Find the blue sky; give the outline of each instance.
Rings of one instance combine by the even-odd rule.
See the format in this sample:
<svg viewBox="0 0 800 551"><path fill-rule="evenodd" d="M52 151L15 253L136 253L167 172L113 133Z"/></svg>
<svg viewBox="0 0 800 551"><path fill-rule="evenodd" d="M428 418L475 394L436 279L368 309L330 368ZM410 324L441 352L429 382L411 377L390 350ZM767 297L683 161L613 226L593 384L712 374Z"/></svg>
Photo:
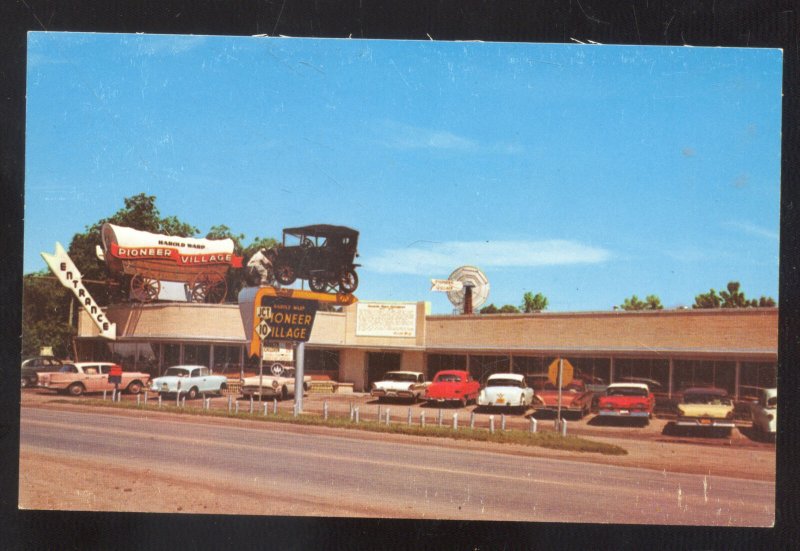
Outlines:
<svg viewBox="0 0 800 551"><path fill-rule="evenodd" d="M692 304L695 295L738 279L748 297L778 296L781 86L780 50L453 42L33 33L29 34L24 271L45 269L40 251L52 251L57 240L67 245L75 233L122 208L124 198L143 192L156 196L161 215L174 215L206 232L220 223L247 237L277 237L283 227L320 223L344 224L360 230L360 300L431 301L434 314L452 311L445 294L430 292L430 278L445 278L460 265L476 265L486 273L491 285L488 303L520 305L524 292L544 293L552 311L608 310L632 295L658 294L666 308Z"/></svg>

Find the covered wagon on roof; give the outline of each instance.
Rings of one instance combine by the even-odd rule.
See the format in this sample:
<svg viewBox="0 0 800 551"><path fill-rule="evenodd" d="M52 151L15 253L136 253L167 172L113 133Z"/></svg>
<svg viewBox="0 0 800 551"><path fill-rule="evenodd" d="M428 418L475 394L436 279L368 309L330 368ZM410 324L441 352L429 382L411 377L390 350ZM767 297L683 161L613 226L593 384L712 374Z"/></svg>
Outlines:
<svg viewBox="0 0 800 551"><path fill-rule="evenodd" d="M162 235L106 223L101 228L102 248L97 247L98 257L105 261L110 272L116 276L129 278L130 298L142 302L151 302L159 297L162 281L185 283L187 292L187 299L196 302L222 303L227 295L226 273L230 267L241 267L242 258L234 254L234 243L232 239L205 239Z"/></svg>

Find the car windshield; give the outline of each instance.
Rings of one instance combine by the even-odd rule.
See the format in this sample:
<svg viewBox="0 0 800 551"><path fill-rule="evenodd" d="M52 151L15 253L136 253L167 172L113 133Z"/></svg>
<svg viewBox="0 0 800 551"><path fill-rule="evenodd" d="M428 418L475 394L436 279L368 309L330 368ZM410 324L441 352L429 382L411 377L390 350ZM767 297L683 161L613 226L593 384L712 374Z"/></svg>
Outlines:
<svg viewBox="0 0 800 551"><path fill-rule="evenodd" d="M417 378L415 374L407 373L403 373L389 372L384 376L383 380L388 381L395 381L416 382Z"/></svg>
<svg viewBox="0 0 800 551"><path fill-rule="evenodd" d="M725 405L730 405L731 403L730 399L726 396L722 396L714 394L691 393L684 396L684 403L689 404Z"/></svg>
<svg viewBox="0 0 800 551"><path fill-rule="evenodd" d="M461 377L457 375L451 374L447 374L445 375L441 375L436 378L437 383L438 382L461 382Z"/></svg>
<svg viewBox="0 0 800 551"><path fill-rule="evenodd" d="M168 376L187 377L189 372L183 368L174 367L170 367L165 371L164 376Z"/></svg>
<svg viewBox="0 0 800 551"><path fill-rule="evenodd" d="M607 389L607 396L640 396L644 397L648 395L646 390L641 388L629 387L620 387L616 388L611 388Z"/></svg>
<svg viewBox="0 0 800 551"><path fill-rule="evenodd" d="M495 378L488 380L486 386L489 387L522 387L522 381L516 379L506 378Z"/></svg>

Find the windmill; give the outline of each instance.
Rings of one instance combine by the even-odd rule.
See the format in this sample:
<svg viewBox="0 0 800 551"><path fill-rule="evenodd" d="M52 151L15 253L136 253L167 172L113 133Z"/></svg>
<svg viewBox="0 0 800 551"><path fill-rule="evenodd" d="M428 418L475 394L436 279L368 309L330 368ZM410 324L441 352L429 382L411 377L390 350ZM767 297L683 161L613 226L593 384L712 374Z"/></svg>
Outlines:
<svg viewBox="0 0 800 551"><path fill-rule="evenodd" d="M488 279L481 270L473 266L461 266L451 273L447 280L431 279L432 285L431 290L447 292L448 299L454 307L455 312L461 314L471 314L484 304L489 294L490 287Z"/></svg>

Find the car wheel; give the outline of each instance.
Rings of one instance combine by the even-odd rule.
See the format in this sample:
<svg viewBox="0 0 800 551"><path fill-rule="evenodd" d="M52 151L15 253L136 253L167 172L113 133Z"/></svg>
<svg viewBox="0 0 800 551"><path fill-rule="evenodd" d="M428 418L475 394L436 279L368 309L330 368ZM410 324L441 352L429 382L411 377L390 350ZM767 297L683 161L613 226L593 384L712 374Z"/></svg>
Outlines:
<svg viewBox="0 0 800 551"><path fill-rule="evenodd" d="M290 265L286 264L281 264L276 268L275 272L275 276L278 282L284 285L291 285L296 280L296 276L294 270Z"/></svg>
<svg viewBox="0 0 800 551"><path fill-rule="evenodd" d="M312 291L319 292L325 292L327 288L327 281L325 277L321 276L312 276L309 280L309 287Z"/></svg>
<svg viewBox="0 0 800 551"><path fill-rule="evenodd" d="M345 269L340 276L339 283L341 290L345 293L353 293L357 289L358 285L358 277L354 270L350 269Z"/></svg>
<svg viewBox="0 0 800 551"><path fill-rule="evenodd" d="M191 387L187 393L186 398L190 400L194 400L197 396L199 391L197 387Z"/></svg>
<svg viewBox="0 0 800 551"><path fill-rule="evenodd" d="M228 388L227 383L223 382L224 383L221 383L218 393L220 396Z"/></svg>
<svg viewBox="0 0 800 551"><path fill-rule="evenodd" d="M29 379L25 377L22 377L21 380L21 388L27 388L31 386L33 386L32 385Z"/></svg>
<svg viewBox="0 0 800 551"><path fill-rule="evenodd" d="M78 383L73 383L67 389L70 395L75 396L81 396L83 393L85 389L82 384Z"/></svg>
<svg viewBox="0 0 800 551"><path fill-rule="evenodd" d="M126 389L128 393L133 394L138 394L141 392L142 388L142 384L138 381L134 381L128 385L127 389Z"/></svg>
<svg viewBox="0 0 800 551"><path fill-rule="evenodd" d="M462 408L466 408L467 404L467 400L466 398L462 398L460 401L460 407Z"/></svg>

